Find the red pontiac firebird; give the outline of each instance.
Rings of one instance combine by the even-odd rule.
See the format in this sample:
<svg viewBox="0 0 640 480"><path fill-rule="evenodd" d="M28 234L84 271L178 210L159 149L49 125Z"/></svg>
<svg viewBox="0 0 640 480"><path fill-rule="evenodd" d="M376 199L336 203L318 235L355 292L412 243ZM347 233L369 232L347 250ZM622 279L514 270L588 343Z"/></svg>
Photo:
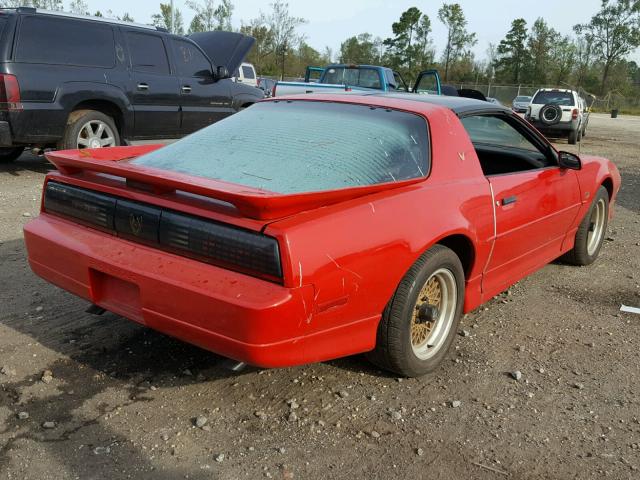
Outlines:
<svg viewBox="0 0 640 480"><path fill-rule="evenodd" d="M598 256L621 180L617 169L610 160L558 151L530 125L508 109L485 102L463 98L393 94L379 95L309 95L264 101L169 146L120 147L50 153L48 157L58 168L45 179L41 215L24 227L30 266L38 275L100 307L157 330L234 359L262 367L279 367L325 360L365 352L379 366L409 377L430 372L442 361L453 342L461 316L559 256L576 265L590 265Z"/></svg>

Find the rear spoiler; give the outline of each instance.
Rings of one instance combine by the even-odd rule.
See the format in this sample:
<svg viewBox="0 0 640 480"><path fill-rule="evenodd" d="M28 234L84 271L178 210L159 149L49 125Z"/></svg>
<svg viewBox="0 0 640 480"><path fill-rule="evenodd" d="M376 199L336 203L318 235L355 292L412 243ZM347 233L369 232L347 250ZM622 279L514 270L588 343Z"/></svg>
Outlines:
<svg viewBox="0 0 640 480"><path fill-rule="evenodd" d="M152 192L159 195L181 191L230 203L245 217L261 220L270 220L329 205L390 189L398 188L423 181L424 177L401 181L318 192L283 194L213 179L204 178L130 163L130 160L162 147L162 145L145 145L140 146L58 151L48 153L46 157L62 174L71 176L89 172L108 174L126 179L128 186Z"/></svg>

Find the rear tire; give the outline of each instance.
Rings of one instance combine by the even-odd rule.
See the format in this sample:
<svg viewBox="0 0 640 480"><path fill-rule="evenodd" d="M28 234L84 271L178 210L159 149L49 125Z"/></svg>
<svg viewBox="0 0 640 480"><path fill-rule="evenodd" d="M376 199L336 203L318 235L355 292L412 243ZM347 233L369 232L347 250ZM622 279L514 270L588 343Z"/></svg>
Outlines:
<svg viewBox="0 0 640 480"><path fill-rule="evenodd" d="M368 353L369 360L382 368L407 377L413 377L423 375L436 369L446 356L455 338L463 308L465 279L463 267L457 255L450 249L441 245L435 245L420 257L403 278L386 308L378 327L376 347L373 351Z"/></svg>
<svg viewBox="0 0 640 480"><path fill-rule="evenodd" d="M609 197L608 192L605 187L601 186L597 191L590 207L582 221L576 233L574 248L563 256L562 260L575 265L585 266L594 262L598 256L600 250L604 241L608 224L609 206Z"/></svg>
<svg viewBox="0 0 640 480"><path fill-rule="evenodd" d="M92 110L77 110L70 114L63 138L57 148L65 150L70 149L99 148L117 146L121 144L119 134L114 120L109 116L101 112Z"/></svg>
<svg viewBox="0 0 640 480"><path fill-rule="evenodd" d="M578 144L577 143L577 136L578 138L577 130L572 130L569 132L568 139L568 143L572 145Z"/></svg>
<svg viewBox="0 0 640 480"><path fill-rule="evenodd" d="M24 147L7 147L3 148L0 148L0 163L9 163L14 161L20 157L24 151Z"/></svg>

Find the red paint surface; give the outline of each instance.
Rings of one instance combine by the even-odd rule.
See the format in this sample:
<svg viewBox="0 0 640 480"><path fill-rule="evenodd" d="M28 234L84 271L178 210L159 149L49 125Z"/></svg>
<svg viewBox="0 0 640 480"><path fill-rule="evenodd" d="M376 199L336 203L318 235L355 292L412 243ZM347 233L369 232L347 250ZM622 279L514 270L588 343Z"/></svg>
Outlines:
<svg viewBox="0 0 640 480"><path fill-rule="evenodd" d="M31 268L45 279L92 302L145 325L232 358L261 366L275 367L329 359L370 350L375 346L377 324L384 308L406 271L428 248L455 235L469 243L471 261L467 269L465 312L470 310L572 248L575 231L598 187L608 178L613 184L613 199L619 188L620 178L616 167L606 159L583 157L583 169L577 172L554 168L490 177L483 176L474 148L458 118L450 110L430 104L386 97L305 96L306 101L332 101L379 105L419 113L429 121L432 146L432 168L428 178L396 183L308 194L286 195L131 165L125 161L158 146L124 147L87 152L58 152L49 156L61 171L46 176L61 181L267 233L279 240L285 282L280 285L136 244L43 212L24 228ZM516 204L501 206L500 199L517 195ZM139 182L136 189L122 179L103 176L101 172ZM218 204L210 199L224 200L234 206ZM494 233L494 206L496 214L497 237ZM202 196L184 195L184 191Z"/></svg>

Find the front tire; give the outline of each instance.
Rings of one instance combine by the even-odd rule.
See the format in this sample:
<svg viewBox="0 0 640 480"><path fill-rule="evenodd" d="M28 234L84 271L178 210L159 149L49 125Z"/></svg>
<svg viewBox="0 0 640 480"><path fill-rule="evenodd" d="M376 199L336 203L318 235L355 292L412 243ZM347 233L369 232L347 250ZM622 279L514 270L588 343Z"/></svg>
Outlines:
<svg viewBox="0 0 640 480"><path fill-rule="evenodd" d="M376 348L367 355L371 361L380 367L408 377L420 376L430 372L437 368L446 356L455 338L463 308L465 279L462 265L457 255L450 249L441 245L435 245L418 259L403 278L384 312L378 328Z"/></svg>
<svg viewBox="0 0 640 480"><path fill-rule="evenodd" d="M9 163L14 161L18 159L22 154L24 150L24 147L5 147L0 149L0 163Z"/></svg>
<svg viewBox="0 0 640 480"><path fill-rule="evenodd" d="M120 145L120 137L114 121L111 117L101 112L92 110L78 110L70 114L63 138L59 145L59 149L75 149L96 148L111 147Z"/></svg>
<svg viewBox="0 0 640 480"><path fill-rule="evenodd" d="M609 206L609 197L608 192L605 187L601 186L597 191L592 203L581 223L576 233L574 248L561 258L571 264L583 266L593 263L597 258L604 241L608 224Z"/></svg>

